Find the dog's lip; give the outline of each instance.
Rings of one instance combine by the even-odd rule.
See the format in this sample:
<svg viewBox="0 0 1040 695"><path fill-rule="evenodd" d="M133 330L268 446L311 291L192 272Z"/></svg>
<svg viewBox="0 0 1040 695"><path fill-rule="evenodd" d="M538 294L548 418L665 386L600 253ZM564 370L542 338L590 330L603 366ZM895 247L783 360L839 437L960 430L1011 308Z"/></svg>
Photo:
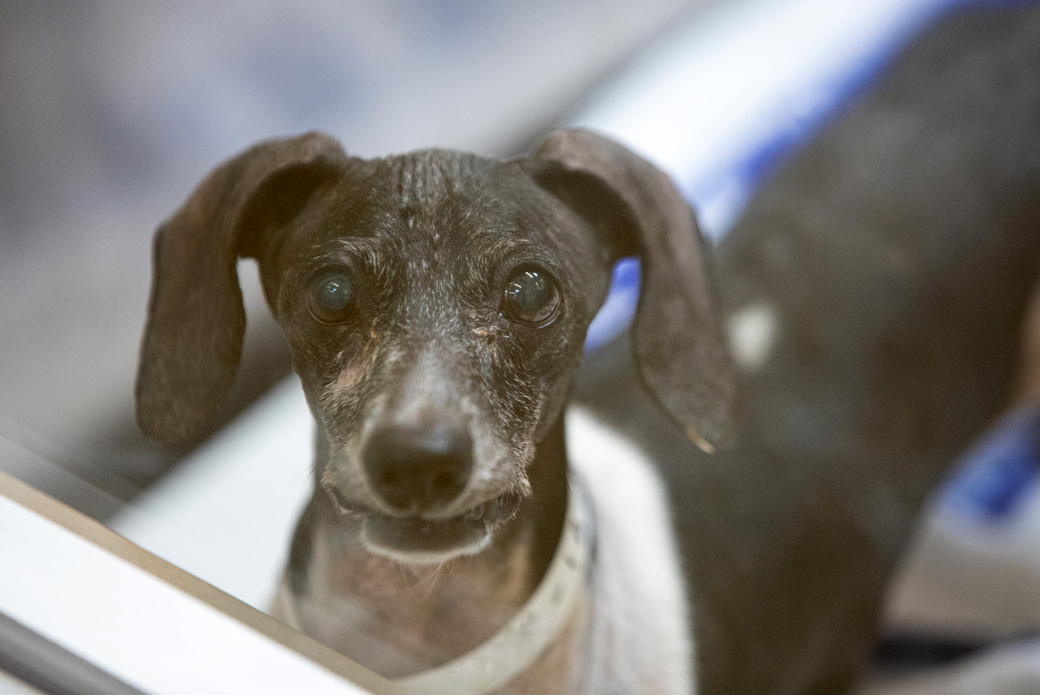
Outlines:
<svg viewBox="0 0 1040 695"><path fill-rule="evenodd" d="M483 520L460 517L446 520L434 521L415 518L396 518L383 515L373 515L364 520L361 536L362 541L371 552L405 562L440 562L460 555L477 553L489 543L492 530L491 524Z"/></svg>
<svg viewBox="0 0 1040 695"><path fill-rule="evenodd" d="M521 499L519 495L506 493L472 507L461 514L449 517L397 516L374 510L369 507L356 504L344 507L341 495L337 495L337 502L352 517L362 523L361 539L371 551L405 561L439 561L463 554L478 552L486 546L494 529L511 518L518 510Z"/></svg>
<svg viewBox="0 0 1040 695"><path fill-rule="evenodd" d="M417 515L388 513L358 501L348 500L340 490L333 488L329 490L337 507L346 515L354 519L384 518L388 520L407 522L442 523L454 522L460 520L485 522L495 525L506 521L516 513L521 501L521 496L511 492L507 492L471 507L467 510L455 515L444 515L440 513L430 513Z"/></svg>

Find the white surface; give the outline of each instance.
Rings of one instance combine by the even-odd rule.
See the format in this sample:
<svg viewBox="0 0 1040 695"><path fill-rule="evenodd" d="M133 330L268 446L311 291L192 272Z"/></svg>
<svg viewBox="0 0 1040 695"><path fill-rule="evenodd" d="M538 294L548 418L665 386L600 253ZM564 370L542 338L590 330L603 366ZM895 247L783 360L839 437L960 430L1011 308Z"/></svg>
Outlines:
<svg viewBox="0 0 1040 695"><path fill-rule="evenodd" d="M289 377L178 468L108 523L110 527L140 546L258 609L266 610L274 591L289 548L294 525L311 492L314 426L296 377Z"/></svg>
<svg viewBox="0 0 1040 695"><path fill-rule="evenodd" d="M37 689L32 687L0 670L0 695L46 695Z"/></svg>
<svg viewBox="0 0 1040 695"><path fill-rule="evenodd" d="M367 692L211 607L4 497L0 501L0 612L142 691L162 695L249 693L356 695Z"/></svg>
<svg viewBox="0 0 1040 695"><path fill-rule="evenodd" d="M1027 494L1016 506L1014 514L988 523L966 518L955 510L935 505L921 526L893 584L886 609L889 625L912 632L930 630L970 636L999 638L1019 634L1030 634L1040 626L1040 484L1034 483Z"/></svg>

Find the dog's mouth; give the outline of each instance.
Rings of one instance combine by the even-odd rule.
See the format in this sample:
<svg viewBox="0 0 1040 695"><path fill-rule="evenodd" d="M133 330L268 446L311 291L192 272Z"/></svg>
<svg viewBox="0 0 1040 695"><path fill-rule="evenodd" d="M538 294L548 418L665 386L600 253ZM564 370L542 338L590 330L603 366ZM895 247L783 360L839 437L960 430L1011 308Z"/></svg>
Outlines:
<svg viewBox="0 0 1040 695"><path fill-rule="evenodd" d="M401 519L380 515L372 515L364 520L361 535L362 542L370 552L403 562L422 564L432 564L442 562L459 556L479 553L490 543L493 525L483 520L472 520L461 517L435 521L408 518Z"/></svg>
<svg viewBox="0 0 1040 695"><path fill-rule="evenodd" d="M360 539L369 552L402 562L416 564L431 564L443 562L456 557L479 553L487 547L495 530L515 515L521 502L520 495L507 493L472 508L463 514L448 518L396 517L369 509L352 509L350 514L361 522Z"/></svg>

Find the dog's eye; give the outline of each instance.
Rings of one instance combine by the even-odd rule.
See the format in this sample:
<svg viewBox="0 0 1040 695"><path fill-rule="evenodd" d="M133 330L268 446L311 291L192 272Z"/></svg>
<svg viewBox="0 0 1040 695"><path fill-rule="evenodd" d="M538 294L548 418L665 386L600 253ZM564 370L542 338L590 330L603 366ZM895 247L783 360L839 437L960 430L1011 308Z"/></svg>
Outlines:
<svg viewBox="0 0 1040 695"><path fill-rule="evenodd" d="M557 315L560 304L560 293L553 279L546 272L534 269L527 269L516 273L511 277L506 286L503 304L504 311L509 318L520 323L538 327L546 325Z"/></svg>
<svg viewBox="0 0 1040 695"><path fill-rule="evenodd" d="M309 297L309 308L313 317L321 323L334 324L343 322L350 318L354 302L354 290L353 285L349 277L340 271L320 275L313 284Z"/></svg>

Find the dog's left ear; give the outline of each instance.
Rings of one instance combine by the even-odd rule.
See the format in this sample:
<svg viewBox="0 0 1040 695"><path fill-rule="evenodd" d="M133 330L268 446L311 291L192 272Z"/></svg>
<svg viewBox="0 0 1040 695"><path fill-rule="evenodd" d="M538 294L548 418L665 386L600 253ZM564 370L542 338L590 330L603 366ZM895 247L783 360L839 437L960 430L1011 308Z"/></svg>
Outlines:
<svg viewBox="0 0 1040 695"><path fill-rule="evenodd" d="M734 372L718 316L709 247L699 231L694 214L666 174L617 143L585 130L561 130L551 133L535 150L530 159L535 180L591 223L610 245L613 259L638 254L641 259L642 286L633 330L633 347L639 373L646 387L666 412L677 421L691 439L707 451L728 443L733 433Z"/></svg>

